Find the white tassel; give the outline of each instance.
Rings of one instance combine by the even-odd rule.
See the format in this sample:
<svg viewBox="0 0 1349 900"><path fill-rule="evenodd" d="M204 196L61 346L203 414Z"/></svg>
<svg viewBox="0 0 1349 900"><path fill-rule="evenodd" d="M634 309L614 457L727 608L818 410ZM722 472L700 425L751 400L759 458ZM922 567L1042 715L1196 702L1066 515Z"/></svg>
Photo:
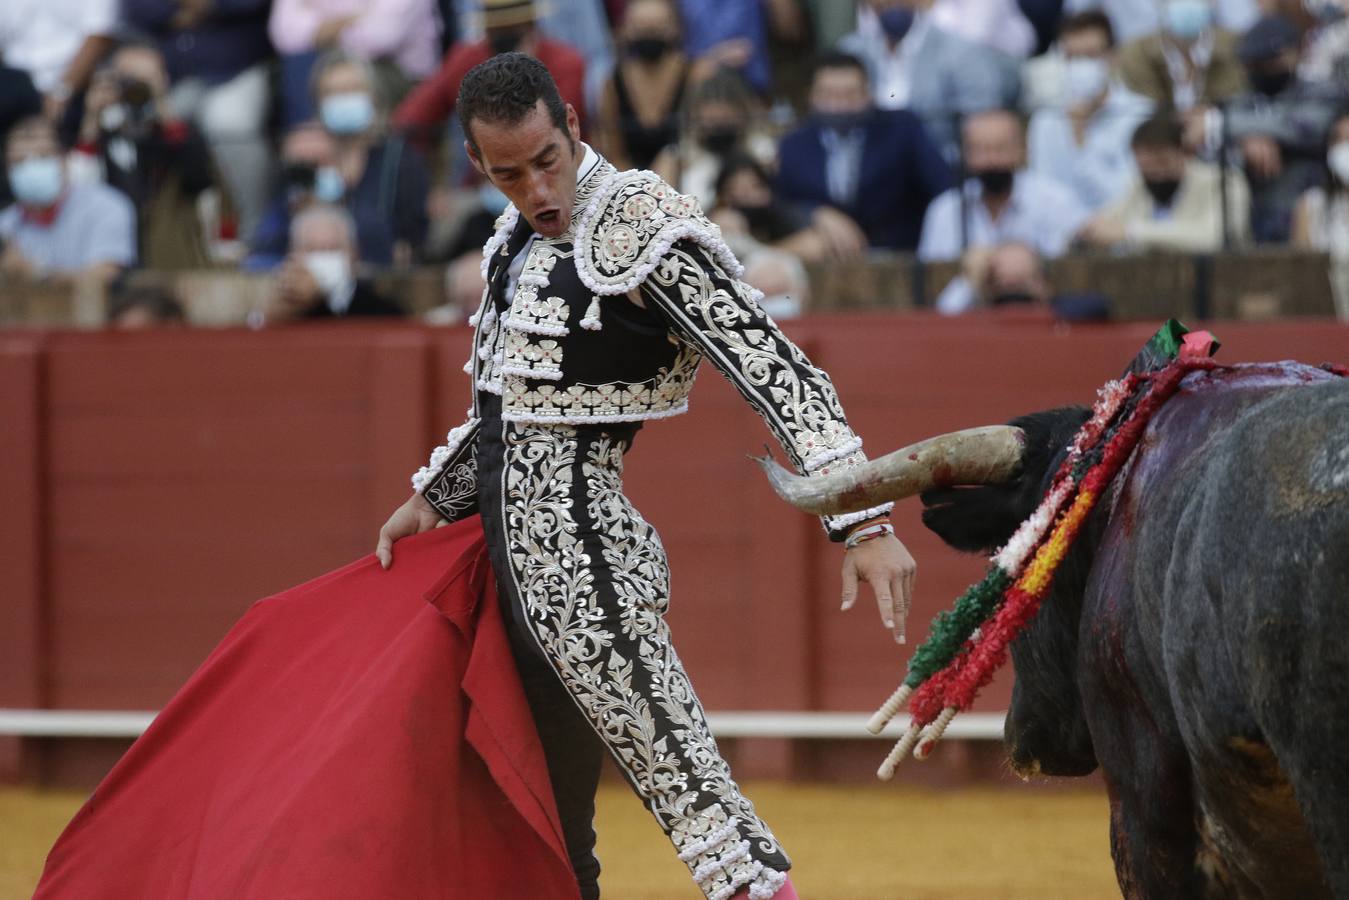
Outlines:
<svg viewBox="0 0 1349 900"><path fill-rule="evenodd" d="M602 324L600 319L601 311L601 299L599 295L593 295L590 303L586 310L584 317L580 320L580 326L584 329L591 331L598 331L602 329Z"/></svg>

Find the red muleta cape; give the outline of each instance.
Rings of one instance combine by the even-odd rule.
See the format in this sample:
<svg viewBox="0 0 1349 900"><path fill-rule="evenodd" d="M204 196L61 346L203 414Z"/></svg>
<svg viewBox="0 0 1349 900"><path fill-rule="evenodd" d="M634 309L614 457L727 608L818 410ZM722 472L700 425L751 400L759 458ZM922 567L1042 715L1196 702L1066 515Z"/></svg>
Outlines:
<svg viewBox="0 0 1349 900"><path fill-rule="evenodd" d="M577 900L578 892L562 839L545 763L500 620L480 520L476 517L398 542L392 569L384 572L372 556L254 605L122 758L67 827L50 853L35 898L131 900L285 898L492 900Z"/></svg>

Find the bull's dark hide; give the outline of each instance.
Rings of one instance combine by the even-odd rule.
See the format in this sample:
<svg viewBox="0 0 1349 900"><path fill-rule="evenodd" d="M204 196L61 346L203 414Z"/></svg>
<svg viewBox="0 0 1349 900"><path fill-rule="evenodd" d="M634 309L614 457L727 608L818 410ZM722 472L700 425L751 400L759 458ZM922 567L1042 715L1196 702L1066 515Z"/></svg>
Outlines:
<svg viewBox="0 0 1349 900"><path fill-rule="evenodd" d="M1012 648L1017 677L1006 735L1013 762L1023 772L1084 775L1100 763L1110 791L1112 847L1121 888L1128 897L1349 897L1349 477L1349 381L1309 367L1281 363L1190 375L1179 393L1155 416L1108 504L1102 503L1034 622ZM937 491L925 496L925 522L955 547L987 549L1003 542L1031 511L1085 410L1068 408L1019 420L1033 446L1021 477L1003 487Z"/></svg>

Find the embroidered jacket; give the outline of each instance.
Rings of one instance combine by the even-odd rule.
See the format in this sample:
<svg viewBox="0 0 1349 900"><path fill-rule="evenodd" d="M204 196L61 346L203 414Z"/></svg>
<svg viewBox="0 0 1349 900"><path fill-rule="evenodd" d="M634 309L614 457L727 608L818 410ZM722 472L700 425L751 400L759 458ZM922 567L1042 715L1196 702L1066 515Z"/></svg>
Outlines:
<svg viewBox="0 0 1349 900"><path fill-rule="evenodd" d="M762 294L738 279L743 270L694 199L679 193L648 171L620 172L601 158L579 179L571 230L555 239L534 235L507 305L508 266L532 235L513 205L498 219L496 231L484 248L483 272L487 285L479 311L469 320L475 327L473 353L465 367L477 390L469 421L453 430L413 479L413 487L451 522L474 511L476 500L474 453L479 391L500 395L503 420L539 424L584 425L665 418L685 412L698 364L705 357L729 379L763 417L799 472L817 475L863 462L862 442L848 426L832 382L778 328L757 304ZM889 510L891 504L823 521L832 539L841 540L850 525Z"/></svg>

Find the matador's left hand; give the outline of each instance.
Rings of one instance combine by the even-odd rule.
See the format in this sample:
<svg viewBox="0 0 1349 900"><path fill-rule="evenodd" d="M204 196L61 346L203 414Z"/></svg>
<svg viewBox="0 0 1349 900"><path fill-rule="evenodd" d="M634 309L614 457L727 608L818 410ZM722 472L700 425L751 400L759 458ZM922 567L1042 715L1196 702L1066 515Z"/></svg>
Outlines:
<svg viewBox="0 0 1349 900"><path fill-rule="evenodd" d="M848 610L855 604L860 582L868 582L876 598L881 618L886 628L892 631L898 643L904 643L906 622L911 603L916 576L916 564L910 553L896 537L888 535L862 543L845 553L842 574L843 587L842 610Z"/></svg>

